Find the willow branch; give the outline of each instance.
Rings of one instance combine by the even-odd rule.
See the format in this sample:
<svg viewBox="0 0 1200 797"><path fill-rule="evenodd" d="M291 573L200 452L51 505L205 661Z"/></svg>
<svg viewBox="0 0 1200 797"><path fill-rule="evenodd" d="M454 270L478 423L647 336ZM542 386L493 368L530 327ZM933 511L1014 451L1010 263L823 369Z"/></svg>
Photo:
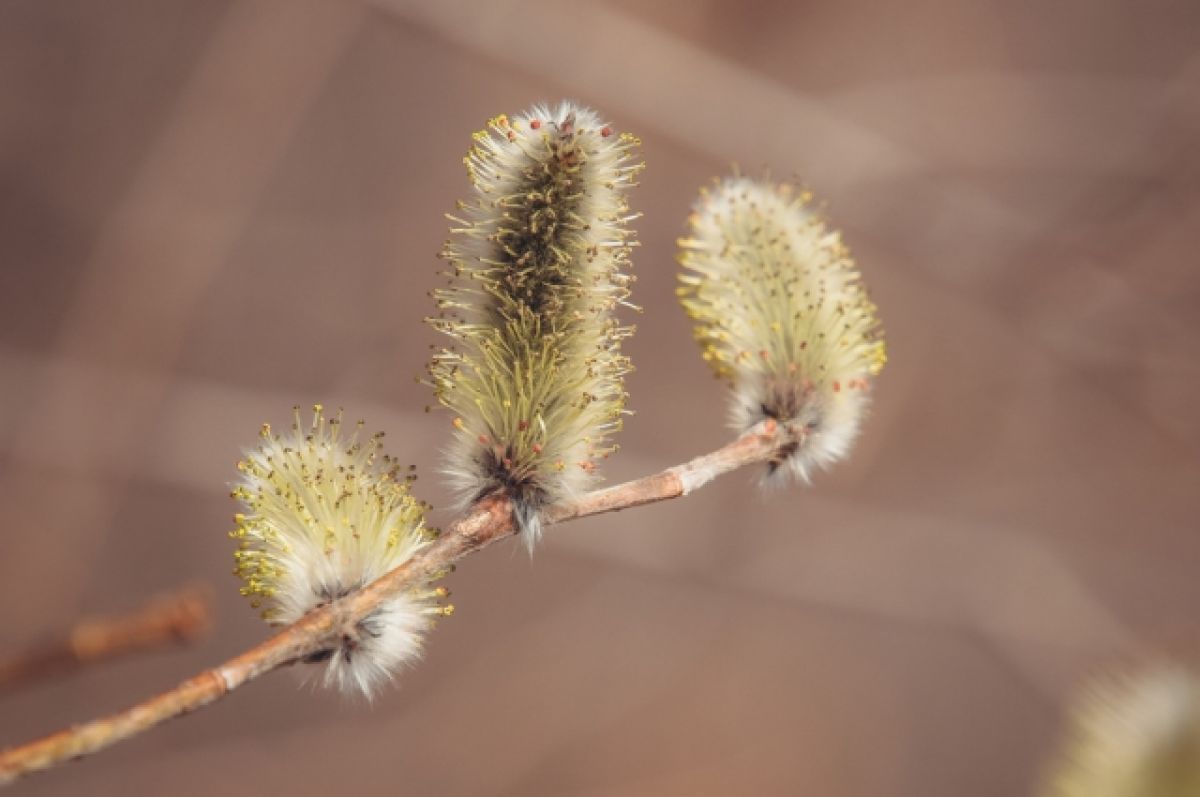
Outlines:
<svg viewBox="0 0 1200 797"><path fill-rule="evenodd" d="M167 720L206 706L259 676L335 646L343 633L353 628L383 602L415 584L426 582L466 555L516 533L509 502L501 497L487 497L476 504L462 517L450 525L435 542L402 565L373 582L339 600L316 609L257 646L158 695L121 711L0 752L0 787L24 775L91 754L151 729ZM692 492L718 476L752 463L767 461L790 439L790 431L769 421L755 427L721 449L652 475L594 492L548 510L543 519L546 525L676 498Z"/></svg>
<svg viewBox="0 0 1200 797"><path fill-rule="evenodd" d="M80 622L60 637L49 640L31 649L0 660L0 694L31 682L61 675L106 660L133 653L157 649L192 641L209 630L212 622L208 590L193 586L153 599L135 612L115 617L90 618Z"/></svg>

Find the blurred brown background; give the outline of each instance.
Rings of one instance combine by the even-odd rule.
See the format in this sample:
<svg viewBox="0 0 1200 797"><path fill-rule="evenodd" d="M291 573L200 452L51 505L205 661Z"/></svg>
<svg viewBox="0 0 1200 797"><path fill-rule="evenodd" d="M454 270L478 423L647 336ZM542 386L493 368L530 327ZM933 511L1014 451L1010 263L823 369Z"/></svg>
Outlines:
<svg viewBox="0 0 1200 797"><path fill-rule="evenodd" d="M724 396L703 368L673 296L673 245L698 186L730 165L804 178L843 228L880 305L893 355L856 456L808 488L762 498L739 473L686 500L553 530L533 561L504 544L466 562L450 582L459 612L433 635L426 661L370 708L300 687L291 672L268 677L209 709L91 759L18 785L19 794L837 795L1028 795L1056 738L1061 705L1087 671L1167 646L1189 648L1200 629L1199 418L1200 4L970 0L859 2L286 2L5 0L0 5L0 554L0 649L17 650L86 613L120 611L189 579L217 585L217 632L197 648L136 658L0 698L0 746L120 707L259 641L267 631L237 594L228 539L233 464L262 421L286 422L292 404L323 400L388 431L391 452L421 466L421 494L438 504L445 494L435 472L450 423L415 380L436 337L423 326L448 211L469 189L460 158L487 117L570 95L644 138L636 298L646 309L632 343L631 418L607 473L615 481L675 463L724 441Z"/></svg>

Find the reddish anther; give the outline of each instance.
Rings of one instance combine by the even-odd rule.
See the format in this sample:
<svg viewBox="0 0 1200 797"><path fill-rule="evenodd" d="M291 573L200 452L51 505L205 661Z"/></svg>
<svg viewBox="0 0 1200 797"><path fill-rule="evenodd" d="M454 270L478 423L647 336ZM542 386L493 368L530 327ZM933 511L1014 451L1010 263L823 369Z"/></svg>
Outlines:
<svg viewBox="0 0 1200 797"><path fill-rule="evenodd" d="M540 128L542 124L540 120L534 119L529 121L530 129L536 130Z"/></svg>

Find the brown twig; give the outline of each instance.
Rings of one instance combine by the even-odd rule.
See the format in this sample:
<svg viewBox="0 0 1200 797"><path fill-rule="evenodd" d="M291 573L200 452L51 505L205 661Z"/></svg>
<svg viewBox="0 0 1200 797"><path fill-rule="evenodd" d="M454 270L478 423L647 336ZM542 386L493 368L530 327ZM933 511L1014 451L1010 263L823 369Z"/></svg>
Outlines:
<svg viewBox="0 0 1200 797"><path fill-rule="evenodd" d="M132 653L189 642L208 631L211 624L210 600L207 590L193 586L154 599L135 612L115 617L91 618L80 622L63 636L46 642L32 649L0 661L0 693L30 682L64 674L101 661Z"/></svg>
<svg viewBox="0 0 1200 797"><path fill-rule="evenodd" d="M331 647L342 634L376 609L382 601L436 575L464 556L516 532L507 499L497 497L482 499L465 515L450 525L431 546L379 579L337 601L314 610L264 642L217 667L203 672L172 689L122 711L0 752L0 787L28 774L96 752L212 702L256 677ZM675 498L692 492L718 476L748 464L765 461L790 439L791 432L768 420L721 449L653 475L594 492L547 511L543 522L550 524Z"/></svg>

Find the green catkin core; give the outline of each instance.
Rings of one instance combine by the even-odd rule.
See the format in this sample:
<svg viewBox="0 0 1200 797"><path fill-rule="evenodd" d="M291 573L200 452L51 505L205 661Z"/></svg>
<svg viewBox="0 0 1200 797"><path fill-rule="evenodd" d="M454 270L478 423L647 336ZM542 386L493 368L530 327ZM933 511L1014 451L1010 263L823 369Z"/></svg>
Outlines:
<svg viewBox="0 0 1200 797"><path fill-rule="evenodd" d="M528 315L554 326L561 325L570 298L581 294L579 286L572 286L571 252L579 245L569 237L577 237L584 224L578 212L582 194L579 173L587 157L573 136L548 135L543 139L546 150L544 160L530 165L513 195L497 202L504 212L495 236L496 244L505 256L500 262L500 285L493 289L488 307L490 323L498 326Z"/></svg>

